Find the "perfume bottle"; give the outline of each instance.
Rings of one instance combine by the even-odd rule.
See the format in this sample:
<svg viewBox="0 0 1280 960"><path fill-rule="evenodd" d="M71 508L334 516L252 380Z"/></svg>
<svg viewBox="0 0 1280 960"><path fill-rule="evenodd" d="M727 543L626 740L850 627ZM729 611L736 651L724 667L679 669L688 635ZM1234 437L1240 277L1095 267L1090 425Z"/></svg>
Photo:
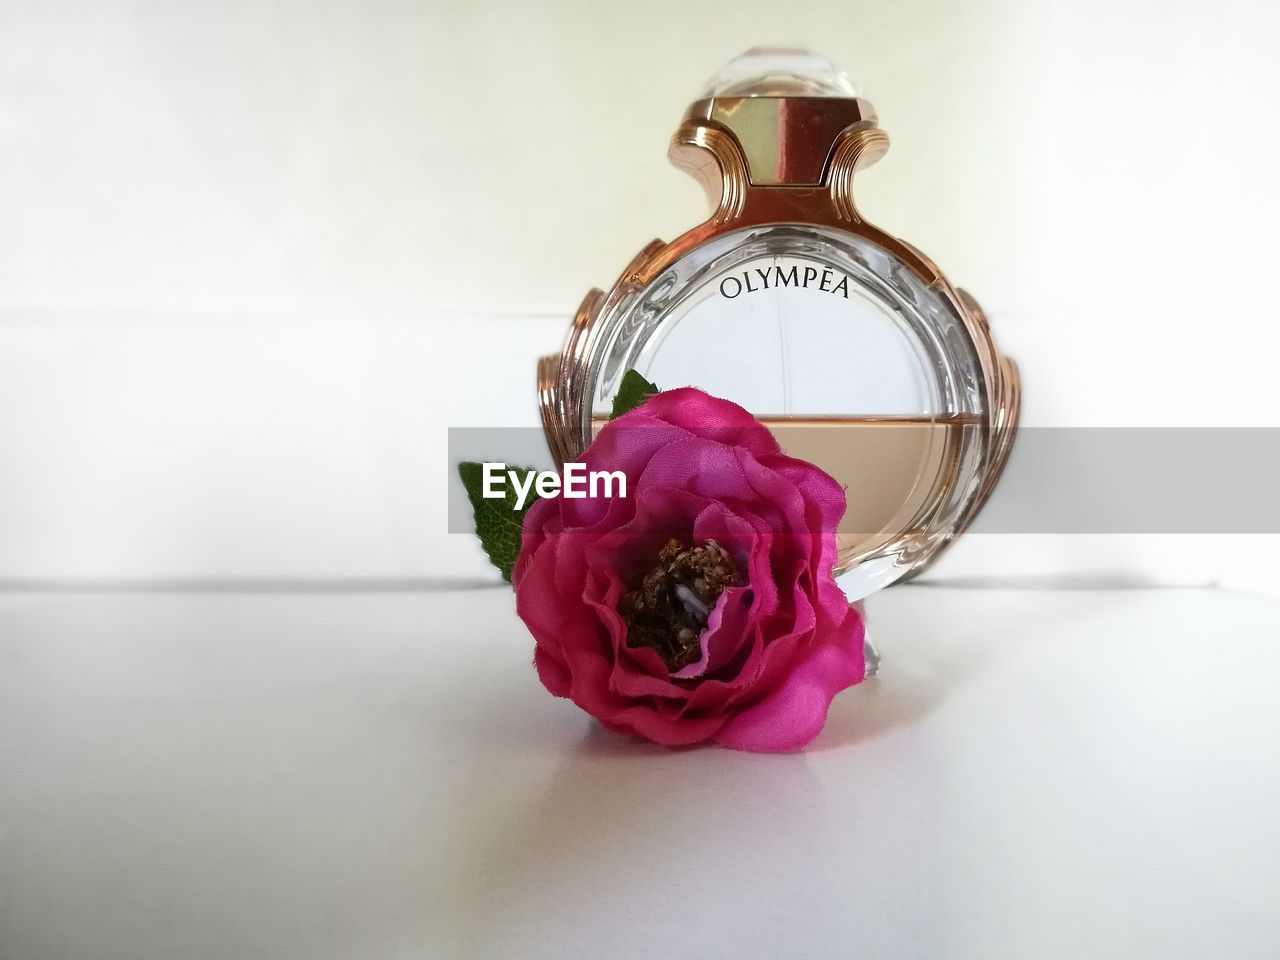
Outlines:
<svg viewBox="0 0 1280 960"><path fill-rule="evenodd" d="M593 289L580 305L563 352L539 362L539 386L545 435L558 463L576 458L605 419L622 376L632 367L662 389L691 385L741 404L772 429L786 453L817 463L846 487L848 509L838 532L840 582L854 601L923 569L972 521L999 477L1016 432L1020 385L1014 364L998 353L981 308L917 249L864 221L854 203L854 174L884 156L889 144L871 105L830 61L804 50L754 49L728 63L689 107L670 144L670 160L702 182L710 202L710 217L671 243L653 241L634 258L608 293Z"/></svg>

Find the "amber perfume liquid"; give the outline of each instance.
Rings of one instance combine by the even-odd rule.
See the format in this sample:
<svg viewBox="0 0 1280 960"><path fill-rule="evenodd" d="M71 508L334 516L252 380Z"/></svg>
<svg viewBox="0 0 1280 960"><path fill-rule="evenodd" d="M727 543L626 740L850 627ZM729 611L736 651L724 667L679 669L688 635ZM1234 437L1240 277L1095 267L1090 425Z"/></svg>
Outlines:
<svg viewBox="0 0 1280 960"><path fill-rule="evenodd" d="M787 455L811 462L832 476L846 488L847 508L837 532L839 553L838 570L845 571L888 550L904 556L925 545L914 541L928 536L928 517L947 504L956 491L961 461L982 421L977 415L958 415L936 418L901 416L811 416L766 414L757 417L770 429ZM593 417L594 431L605 425L608 417Z"/></svg>
<svg viewBox="0 0 1280 960"><path fill-rule="evenodd" d="M961 459L982 422L976 414L935 418L911 417L765 416L759 418L768 426L788 455L814 463L840 482L846 489L847 509L837 532L840 569L849 569L889 548L908 552L917 547L912 538L927 536L927 518L954 495Z"/></svg>

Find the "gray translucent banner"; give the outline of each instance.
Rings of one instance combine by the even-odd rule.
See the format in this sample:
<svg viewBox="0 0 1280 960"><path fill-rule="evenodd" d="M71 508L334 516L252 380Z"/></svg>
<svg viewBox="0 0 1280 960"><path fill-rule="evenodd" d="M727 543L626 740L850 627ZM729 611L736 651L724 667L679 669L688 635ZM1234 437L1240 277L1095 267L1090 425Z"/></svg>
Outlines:
<svg viewBox="0 0 1280 960"><path fill-rule="evenodd" d="M1280 428L1025 428L1020 431L1005 474L971 530L988 533L1280 533ZM455 472L461 460L497 461L549 470L553 467L540 429L517 428L451 428L449 432L450 494L448 521L450 532L472 532L474 525L470 505ZM868 447L856 438L842 448L829 427L788 426L784 449L807 459L846 458ZM860 495L855 483L846 492L851 503ZM874 470L879 461L860 466Z"/></svg>

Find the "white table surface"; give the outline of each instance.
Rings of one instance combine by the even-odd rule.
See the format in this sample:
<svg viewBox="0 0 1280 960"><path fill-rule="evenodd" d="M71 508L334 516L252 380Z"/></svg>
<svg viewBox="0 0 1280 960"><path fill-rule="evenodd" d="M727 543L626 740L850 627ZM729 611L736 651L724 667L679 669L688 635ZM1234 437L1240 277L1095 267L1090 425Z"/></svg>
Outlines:
<svg viewBox="0 0 1280 960"><path fill-rule="evenodd" d="M763 757L710 748L670 752L608 733L541 688L529 664L531 644L502 589L372 593L11 593L0 597L0 956L7 960L263 958L592 957L1155 958L1280 957L1280 603L1213 590L1041 591L902 587L872 600L872 630L885 658L882 676L838 697L826 732L806 753Z"/></svg>

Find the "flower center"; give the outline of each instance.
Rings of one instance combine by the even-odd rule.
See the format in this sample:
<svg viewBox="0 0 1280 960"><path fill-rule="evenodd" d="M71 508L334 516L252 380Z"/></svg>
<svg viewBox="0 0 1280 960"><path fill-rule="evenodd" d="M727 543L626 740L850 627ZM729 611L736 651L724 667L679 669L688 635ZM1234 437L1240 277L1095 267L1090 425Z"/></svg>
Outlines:
<svg viewBox="0 0 1280 960"><path fill-rule="evenodd" d="M713 608L724 588L738 584L739 572L728 552L713 539L696 546L688 546L673 538L661 548L655 565L644 577L640 585L623 595L617 609L627 626L627 646L648 647L659 653L670 672L675 672L698 659L701 653L699 640Z"/></svg>

